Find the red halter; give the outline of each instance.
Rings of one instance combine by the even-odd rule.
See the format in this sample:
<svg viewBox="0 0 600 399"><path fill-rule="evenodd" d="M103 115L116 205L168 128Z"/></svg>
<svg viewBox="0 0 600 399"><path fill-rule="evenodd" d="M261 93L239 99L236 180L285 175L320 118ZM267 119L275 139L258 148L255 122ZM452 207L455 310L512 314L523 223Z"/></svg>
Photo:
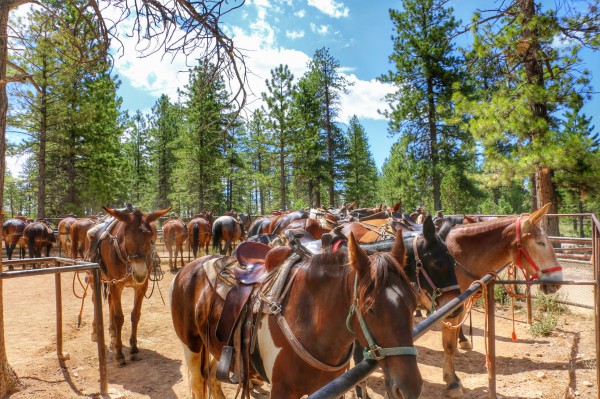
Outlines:
<svg viewBox="0 0 600 399"><path fill-rule="evenodd" d="M559 265L545 269L540 270L534 261L528 254L525 250L522 244L521 237L521 216L519 216L516 221L516 227L517 249L517 255L515 263L523 272L524 270L521 264L521 255L523 255L527 260L536 272L529 280L536 280L539 276L539 271L541 274L548 273L556 272L562 270L562 266ZM527 275L524 273L525 277Z"/></svg>

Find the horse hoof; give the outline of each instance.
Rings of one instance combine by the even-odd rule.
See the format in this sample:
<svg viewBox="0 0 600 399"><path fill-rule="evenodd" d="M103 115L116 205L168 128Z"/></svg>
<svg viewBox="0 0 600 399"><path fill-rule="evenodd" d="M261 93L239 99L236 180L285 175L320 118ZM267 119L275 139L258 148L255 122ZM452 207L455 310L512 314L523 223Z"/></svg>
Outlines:
<svg viewBox="0 0 600 399"><path fill-rule="evenodd" d="M473 348L470 342L468 341L460 341L459 344L460 348L464 350L472 350Z"/></svg>
<svg viewBox="0 0 600 399"><path fill-rule="evenodd" d="M125 366L127 362L122 354L121 353L119 357L118 355L115 359L115 362L117 367L121 367Z"/></svg>
<svg viewBox="0 0 600 399"><path fill-rule="evenodd" d="M251 388L256 388L261 387L264 383L263 381L256 379L252 379L250 380L251 384Z"/></svg>
<svg viewBox="0 0 600 399"><path fill-rule="evenodd" d="M141 359L138 353L131 353L130 356L130 360L133 361L139 361Z"/></svg>
<svg viewBox="0 0 600 399"><path fill-rule="evenodd" d="M464 399L465 397L461 387L459 386L456 387L451 389L447 389L446 394L446 396L452 399Z"/></svg>

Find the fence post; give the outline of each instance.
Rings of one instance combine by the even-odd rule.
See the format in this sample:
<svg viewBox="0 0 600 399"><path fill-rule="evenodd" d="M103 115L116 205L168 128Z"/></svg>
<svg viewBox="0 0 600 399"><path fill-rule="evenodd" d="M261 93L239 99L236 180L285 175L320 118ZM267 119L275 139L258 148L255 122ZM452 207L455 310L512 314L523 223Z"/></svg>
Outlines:
<svg viewBox="0 0 600 399"><path fill-rule="evenodd" d="M56 334L57 350L57 354L59 361L65 360L63 349L63 328L62 305L62 296L61 277L61 273L55 273L55 287L56 309Z"/></svg>
<svg viewBox="0 0 600 399"><path fill-rule="evenodd" d="M596 359L600 359L600 316L599 312L600 288L600 239L598 230L600 227L596 222L596 218L592 216L592 231L593 259L594 279L596 283L594 286L594 307L595 319ZM600 364L596 360L596 376L597 398L600 399Z"/></svg>
<svg viewBox="0 0 600 399"><path fill-rule="evenodd" d="M487 289L487 327L488 331L486 344L488 349L487 351L488 373L488 377L489 399L496 399L496 364L495 341L495 302L494 293L495 281L493 280L489 282Z"/></svg>
<svg viewBox="0 0 600 399"><path fill-rule="evenodd" d="M105 342L103 320L102 305L101 282L101 278L99 268L92 269L94 288L94 311L96 323L97 340L99 363L100 385L100 392L102 396L108 394L107 369L106 361Z"/></svg>

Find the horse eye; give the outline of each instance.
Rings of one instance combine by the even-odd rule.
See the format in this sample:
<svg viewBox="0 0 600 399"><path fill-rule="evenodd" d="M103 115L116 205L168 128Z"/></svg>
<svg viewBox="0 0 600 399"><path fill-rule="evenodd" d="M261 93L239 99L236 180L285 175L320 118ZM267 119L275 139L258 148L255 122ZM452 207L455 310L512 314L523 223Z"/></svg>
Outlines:
<svg viewBox="0 0 600 399"><path fill-rule="evenodd" d="M543 242L538 241L537 243L536 241L537 244L543 247L544 247L547 245Z"/></svg>

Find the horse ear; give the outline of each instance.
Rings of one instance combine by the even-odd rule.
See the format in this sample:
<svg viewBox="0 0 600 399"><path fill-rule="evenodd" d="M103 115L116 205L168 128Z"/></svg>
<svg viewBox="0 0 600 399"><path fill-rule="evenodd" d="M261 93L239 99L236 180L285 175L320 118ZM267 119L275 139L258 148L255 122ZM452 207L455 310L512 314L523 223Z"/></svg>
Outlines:
<svg viewBox="0 0 600 399"><path fill-rule="evenodd" d="M532 224L538 224L545 216L549 208L552 204L553 203L547 203L540 209L534 212L534 213L529 216L530 222Z"/></svg>
<svg viewBox="0 0 600 399"><path fill-rule="evenodd" d="M382 209L382 203L380 203L377 209L379 211L383 210Z"/></svg>
<svg viewBox="0 0 600 399"><path fill-rule="evenodd" d="M355 209L353 208L356 206L356 202L358 201L354 201L346 208L349 210Z"/></svg>
<svg viewBox="0 0 600 399"><path fill-rule="evenodd" d="M168 208L163 210L158 210L151 213L146 216L146 219L147 223L150 223L158 219L162 216L163 216L167 213L173 208L171 207Z"/></svg>
<svg viewBox="0 0 600 399"><path fill-rule="evenodd" d="M353 233L351 231L348 241L348 246L349 262L351 267L360 275L367 273L370 268L370 261L366 253L360 246L357 242L355 238Z"/></svg>
<svg viewBox="0 0 600 399"><path fill-rule="evenodd" d="M445 242L448 235L452 228L452 224L449 220L445 220L440 229L438 232L438 236L442 239L441 240Z"/></svg>
<svg viewBox="0 0 600 399"><path fill-rule="evenodd" d="M404 268L406 261L406 250L402 233L402 229L399 229L396 234L395 241L391 253L402 268Z"/></svg>
<svg viewBox="0 0 600 399"><path fill-rule="evenodd" d="M423 223L423 235L425 239L425 241L430 242L435 242L436 238L436 234L435 227L434 223L433 223L431 215L428 215L425 219Z"/></svg>
<svg viewBox="0 0 600 399"><path fill-rule="evenodd" d="M398 202L394 205L393 210L394 212L398 212L400 209L401 204L402 203Z"/></svg>
<svg viewBox="0 0 600 399"><path fill-rule="evenodd" d="M130 216L130 213L124 212L114 209L108 208L104 206L101 207L110 215L122 221L128 221Z"/></svg>

